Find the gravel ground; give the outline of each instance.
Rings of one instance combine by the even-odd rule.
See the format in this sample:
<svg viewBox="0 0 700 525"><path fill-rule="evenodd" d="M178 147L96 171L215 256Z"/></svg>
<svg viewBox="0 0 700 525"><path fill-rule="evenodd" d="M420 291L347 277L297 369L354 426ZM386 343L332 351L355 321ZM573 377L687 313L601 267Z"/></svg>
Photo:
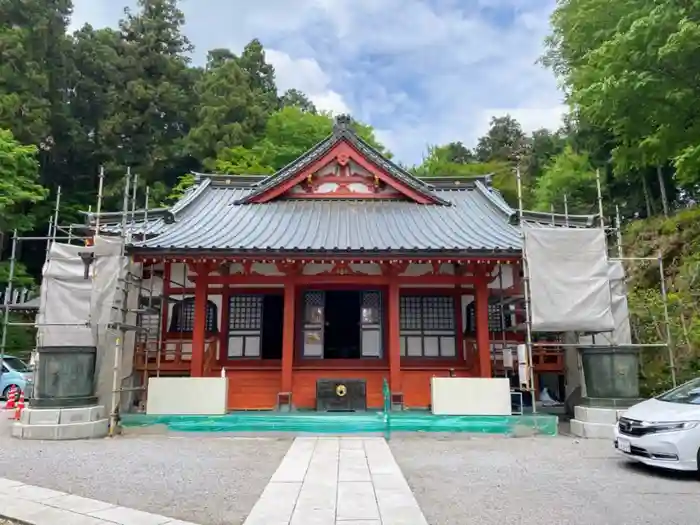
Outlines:
<svg viewBox="0 0 700 525"><path fill-rule="evenodd" d="M113 439L63 442L22 441L10 438L4 414L0 411L0 476L23 482L205 525L237 525L243 522L288 449L292 440L285 438L260 439L204 435L128 435Z"/></svg>
<svg viewBox="0 0 700 525"><path fill-rule="evenodd" d="M430 525L462 525L475 522L481 525L517 523L521 525L588 525L592 524L639 525L697 525L700 506L700 483L693 475L673 474L641 467L616 456L607 440L578 440L569 437L543 438L443 437L416 436L391 438L390 446Z"/></svg>

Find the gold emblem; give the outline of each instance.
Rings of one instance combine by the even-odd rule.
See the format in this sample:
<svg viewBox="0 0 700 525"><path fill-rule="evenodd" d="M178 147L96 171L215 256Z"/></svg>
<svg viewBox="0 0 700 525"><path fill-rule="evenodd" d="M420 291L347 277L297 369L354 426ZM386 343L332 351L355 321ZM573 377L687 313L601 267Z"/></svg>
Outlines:
<svg viewBox="0 0 700 525"><path fill-rule="evenodd" d="M347 394L347 390L346 386L341 384L336 387L336 392L337 396L342 397L343 397Z"/></svg>

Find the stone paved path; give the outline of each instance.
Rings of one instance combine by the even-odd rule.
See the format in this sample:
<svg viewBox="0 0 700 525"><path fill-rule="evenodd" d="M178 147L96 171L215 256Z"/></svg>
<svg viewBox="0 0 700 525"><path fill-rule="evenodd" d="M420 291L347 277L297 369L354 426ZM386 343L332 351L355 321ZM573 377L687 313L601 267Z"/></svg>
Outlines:
<svg viewBox="0 0 700 525"><path fill-rule="evenodd" d="M197 525L164 516L139 511L114 505L104 502L72 495L57 491L0 478L0 515L32 525Z"/></svg>
<svg viewBox="0 0 700 525"><path fill-rule="evenodd" d="M411 491L386 442L381 438L321 438L297 438L294 442L248 517L244 525L428 525Z"/></svg>

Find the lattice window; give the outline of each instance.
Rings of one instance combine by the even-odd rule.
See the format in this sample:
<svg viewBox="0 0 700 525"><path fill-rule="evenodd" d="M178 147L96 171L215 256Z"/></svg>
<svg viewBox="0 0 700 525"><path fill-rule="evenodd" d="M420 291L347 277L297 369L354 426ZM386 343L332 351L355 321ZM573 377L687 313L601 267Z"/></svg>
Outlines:
<svg viewBox="0 0 700 525"><path fill-rule="evenodd" d="M501 305L497 303L495 304L489 304L488 311L488 324L490 332L499 332L510 329L513 325L511 312L508 306L503 305L503 311L501 314ZM476 301L474 301L467 306L466 312L467 316L466 323L466 332L472 334L476 334Z"/></svg>
<svg viewBox="0 0 700 525"><path fill-rule="evenodd" d="M422 303L423 297L419 296L400 296L400 328L403 330L422 330Z"/></svg>
<svg viewBox="0 0 700 525"><path fill-rule="evenodd" d="M381 324L381 296L380 292L372 291L362 293L361 321L363 325Z"/></svg>
<svg viewBox="0 0 700 525"><path fill-rule="evenodd" d="M171 332L182 332L186 333L193 332L194 326L195 306L195 302L194 298L185 298L174 305L169 330ZM208 300L206 304L206 317L205 330L210 333L214 333L218 332L218 308L214 302Z"/></svg>
<svg viewBox="0 0 700 525"><path fill-rule="evenodd" d="M324 321L325 294L321 291L312 291L304 293L304 322L308 324L322 324Z"/></svg>
<svg viewBox="0 0 700 525"><path fill-rule="evenodd" d="M229 331L241 331L262 330L263 300L263 295L248 295L239 295L231 296L229 300Z"/></svg>
<svg viewBox="0 0 700 525"><path fill-rule="evenodd" d="M456 324L455 317L456 313L454 297L449 296L400 296L400 315L401 355L409 357L455 357L457 352L456 345Z"/></svg>

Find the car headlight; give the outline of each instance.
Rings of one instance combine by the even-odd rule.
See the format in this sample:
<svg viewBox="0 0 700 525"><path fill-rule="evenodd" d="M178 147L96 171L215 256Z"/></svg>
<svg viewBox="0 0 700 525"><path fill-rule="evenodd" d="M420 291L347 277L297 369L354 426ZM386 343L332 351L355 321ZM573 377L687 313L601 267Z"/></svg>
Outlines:
<svg viewBox="0 0 700 525"><path fill-rule="evenodd" d="M696 421L687 421L683 422L655 422L647 423L646 425L649 431L657 433L664 432L670 432L686 430L692 429L697 427L700 423L700 422Z"/></svg>

